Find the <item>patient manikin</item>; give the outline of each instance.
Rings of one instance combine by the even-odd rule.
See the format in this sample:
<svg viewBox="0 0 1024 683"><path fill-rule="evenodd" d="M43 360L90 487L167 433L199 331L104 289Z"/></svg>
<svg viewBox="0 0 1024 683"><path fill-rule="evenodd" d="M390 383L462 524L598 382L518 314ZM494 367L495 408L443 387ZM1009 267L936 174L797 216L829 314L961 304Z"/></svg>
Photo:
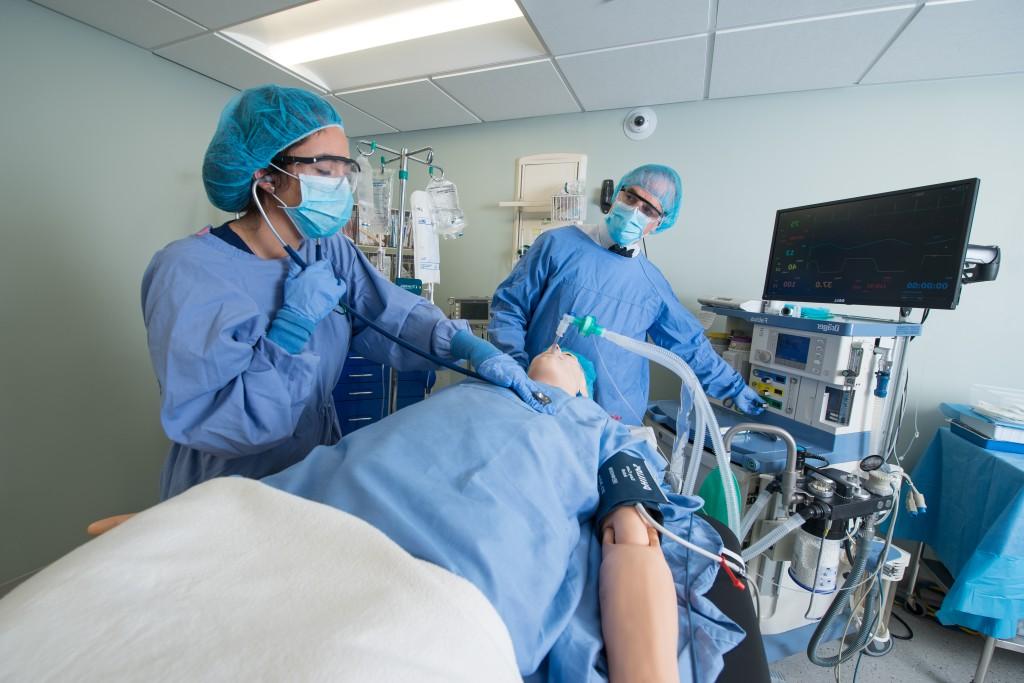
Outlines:
<svg viewBox="0 0 1024 683"><path fill-rule="evenodd" d="M618 507L601 520L594 519L598 504L597 472L601 463L619 452L643 459L651 471L660 472L665 464L655 450L588 398L587 380L574 355L553 346L533 359L528 374L549 393L555 414L541 414L528 408L508 390L471 380L456 384L381 421L345 436L337 445L316 447L304 460L262 481L267 485L352 514L377 528L412 556L447 570L475 585L498 612L511 637L519 673L529 681L714 680L721 669L723 654L743 639L743 632L704 596L717 573L715 564L674 544L662 545L633 507ZM719 535L695 514L700 500L669 495L670 502L659 509L666 527L715 553L722 549Z"/></svg>
<svg viewBox="0 0 1024 683"><path fill-rule="evenodd" d="M674 585L671 572L660 547L658 534L642 520L637 511L631 507L618 507L601 520L602 559L599 579L602 633L607 654L610 681L679 681L675 647L678 636ZM533 359L528 374L536 381L559 387L570 395L589 397L588 383L581 365L571 352L565 353L556 344Z"/></svg>

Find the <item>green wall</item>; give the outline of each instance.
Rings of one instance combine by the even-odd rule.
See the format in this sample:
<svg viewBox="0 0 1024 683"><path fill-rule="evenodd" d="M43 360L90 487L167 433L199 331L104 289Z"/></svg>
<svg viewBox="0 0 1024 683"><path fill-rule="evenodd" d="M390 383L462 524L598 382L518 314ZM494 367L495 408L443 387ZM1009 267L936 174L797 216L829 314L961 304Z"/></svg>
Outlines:
<svg viewBox="0 0 1024 683"><path fill-rule="evenodd" d="M0 135L0 206L3 241L0 251L0 518L0 584L50 561L85 540L84 527L92 519L142 508L157 501L159 469L168 445L158 422L158 391L148 356L139 300L141 275L155 250L218 217L205 198L200 179L201 158L222 106L234 91L122 41L33 4L19 0L0 0L0 90L3 102Z"/></svg>

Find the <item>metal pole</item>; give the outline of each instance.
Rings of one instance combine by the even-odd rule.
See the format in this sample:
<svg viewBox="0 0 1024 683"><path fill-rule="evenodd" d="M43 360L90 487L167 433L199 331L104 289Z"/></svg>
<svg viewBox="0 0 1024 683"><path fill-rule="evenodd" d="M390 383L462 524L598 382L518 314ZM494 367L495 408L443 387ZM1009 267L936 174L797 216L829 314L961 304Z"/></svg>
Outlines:
<svg viewBox="0 0 1024 683"><path fill-rule="evenodd" d="M909 343L907 336L895 337L895 347L893 353L893 364L890 369L896 382L890 382L891 391L885 403L882 420L883 434L881 444L884 452L879 454L888 459L888 450L891 441L892 448L896 448L893 431L898 436L900 426L893 421L895 412L899 407L904 379L906 360Z"/></svg>
<svg viewBox="0 0 1024 683"><path fill-rule="evenodd" d="M910 567L911 571L908 583L907 595L904 603L909 607L916 608L916 599L915 595L917 581L919 576L920 566L922 560L925 547L925 542L919 542L913 557Z"/></svg>
<svg viewBox="0 0 1024 683"><path fill-rule="evenodd" d="M406 198L406 192L408 177L408 163L410 159L423 165L430 166L433 160L433 151L431 147L424 147L410 152L405 146L400 150L395 150L368 140L360 140L358 150L367 157L378 150L397 156L390 159L380 161L382 166L399 161L399 191L400 195L398 223L396 231L397 242L392 270L392 281L395 281L402 276L402 264L404 253ZM388 413L394 412L397 407L397 373L393 367L389 367L388 390ZM416 155L426 152L426 159L420 159ZM433 289L430 288L430 299L433 300ZM363 145L370 145L368 150Z"/></svg>
<svg viewBox="0 0 1024 683"><path fill-rule="evenodd" d="M400 196L398 222L396 231L397 239L395 260L392 279L395 283L402 275L403 248L405 233L405 221L406 187L408 176L408 149L403 147L400 153L399 184ZM397 373L393 367L390 370L388 403L389 409L389 415L397 410Z"/></svg>
<svg viewBox="0 0 1024 683"><path fill-rule="evenodd" d="M400 191L399 216L398 220L396 254L396 264L394 268L393 280L397 280L401 275L401 268L402 264L405 227L406 186L408 177L408 149L403 147L400 154L399 185Z"/></svg>
<svg viewBox="0 0 1024 683"><path fill-rule="evenodd" d="M986 635L981 655L979 659L975 674L973 679L973 683L984 683L986 678L991 660L993 656L996 642L996 638Z"/></svg>

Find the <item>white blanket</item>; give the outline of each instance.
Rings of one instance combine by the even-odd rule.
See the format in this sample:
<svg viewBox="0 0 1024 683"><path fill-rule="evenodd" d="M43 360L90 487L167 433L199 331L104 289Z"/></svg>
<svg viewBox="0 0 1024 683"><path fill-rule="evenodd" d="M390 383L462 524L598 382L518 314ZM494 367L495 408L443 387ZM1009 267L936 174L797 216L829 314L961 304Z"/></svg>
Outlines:
<svg viewBox="0 0 1024 683"><path fill-rule="evenodd" d="M212 480L143 513L65 556L0 600L0 681L444 681L520 681L509 636L498 614L474 585L440 568L412 557L373 527L352 516L243 478Z"/></svg>

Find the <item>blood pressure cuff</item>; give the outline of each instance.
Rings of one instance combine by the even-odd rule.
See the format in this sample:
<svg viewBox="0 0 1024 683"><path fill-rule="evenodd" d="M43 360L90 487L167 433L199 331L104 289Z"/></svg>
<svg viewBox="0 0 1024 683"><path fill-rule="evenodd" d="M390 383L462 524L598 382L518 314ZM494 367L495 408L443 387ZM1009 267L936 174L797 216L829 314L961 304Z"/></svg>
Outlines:
<svg viewBox="0 0 1024 683"><path fill-rule="evenodd" d="M620 451L602 463L598 470L598 479L599 501L596 518L600 522L616 508L626 505L642 504L660 524L662 517L659 507L661 503L667 503L668 499L662 491L655 476L651 472L642 458ZM594 527L600 529L600 523Z"/></svg>

